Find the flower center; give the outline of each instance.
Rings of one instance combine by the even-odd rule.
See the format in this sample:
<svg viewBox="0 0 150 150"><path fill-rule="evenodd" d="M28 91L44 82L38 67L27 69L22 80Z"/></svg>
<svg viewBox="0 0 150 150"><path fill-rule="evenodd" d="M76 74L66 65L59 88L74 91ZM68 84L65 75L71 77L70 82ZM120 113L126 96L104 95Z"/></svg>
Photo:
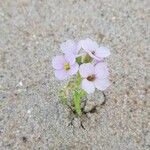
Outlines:
<svg viewBox="0 0 150 150"><path fill-rule="evenodd" d="M87 77L87 80L90 81L94 81L96 79L95 75L91 75Z"/></svg>
<svg viewBox="0 0 150 150"><path fill-rule="evenodd" d="M70 64L69 63L65 63L64 66L64 68L66 71L70 69Z"/></svg>

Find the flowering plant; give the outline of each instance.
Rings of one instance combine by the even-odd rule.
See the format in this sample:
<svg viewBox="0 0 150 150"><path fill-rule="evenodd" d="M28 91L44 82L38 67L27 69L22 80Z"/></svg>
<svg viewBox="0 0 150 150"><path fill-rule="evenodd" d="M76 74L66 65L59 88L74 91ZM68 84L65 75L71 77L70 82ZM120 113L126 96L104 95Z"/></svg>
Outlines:
<svg viewBox="0 0 150 150"><path fill-rule="evenodd" d="M62 55L54 57L52 61L52 65L55 70L55 77L60 80L70 79L70 80L66 86L60 91L60 97L63 103L68 106L78 115L82 115L82 110L81 105L82 101L87 95L88 94L93 94L96 88L101 91L103 91L107 88L108 88L110 84L109 81L109 72L105 58L109 56L111 51L107 48L103 46L99 46L96 42L91 40L92 39L87 38L78 42L75 42L71 40L64 42L60 45L60 47L63 53Z"/></svg>

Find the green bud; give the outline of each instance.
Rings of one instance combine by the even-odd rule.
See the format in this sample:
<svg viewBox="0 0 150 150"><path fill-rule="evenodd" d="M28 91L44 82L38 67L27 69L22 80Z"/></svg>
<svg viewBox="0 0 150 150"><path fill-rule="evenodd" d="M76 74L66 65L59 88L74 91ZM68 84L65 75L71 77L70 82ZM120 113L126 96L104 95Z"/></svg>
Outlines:
<svg viewBox="0 0 150 150"><path fill-rule="evenodd" d="M76 61L79 65L82 64L81 57L82 56L78 57L77 56Z"/></svg>
<svg viewBox="0 0 150 150"><path fill-rule="evenodd" d="M81 62L84 63L88 63L92 61L92 59L89 54L85 54L87 55L83 55L82 58Z"/></svg>

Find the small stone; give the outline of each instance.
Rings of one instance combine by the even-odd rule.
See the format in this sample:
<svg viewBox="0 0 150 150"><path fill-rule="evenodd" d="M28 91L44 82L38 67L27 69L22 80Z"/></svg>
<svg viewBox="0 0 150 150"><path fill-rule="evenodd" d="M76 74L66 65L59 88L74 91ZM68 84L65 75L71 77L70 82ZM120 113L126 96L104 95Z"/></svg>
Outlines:
<svg viewBox="0 0 150 150"><path fill-rule="evenodd" d="M15 86L18 87L22 87L23 86L23 82L21 81Z"/></svg>
<svg viewBox="0 0 150 150"><path fill-rule="evenodd" d="M23 86L23 84L21 80L19 83L20 86Z"/></svg>
<svg viewBox="0 0 150 150"><path fill-rule="evenodd" d="M23 135L22 139L25 144L27 142L27 138L24 136Z"/></svg>
<svg viewBox="0 0 150 150"><path fill-rule="evenodd" d="M31 112L31 110L28 110L27 113L30 114Z"/></svg>
<svg viewBox="0 0 150 150"><path fill-rule="evenodd" d="M116 17L112 17L112 20L116 20Z"/></svg>

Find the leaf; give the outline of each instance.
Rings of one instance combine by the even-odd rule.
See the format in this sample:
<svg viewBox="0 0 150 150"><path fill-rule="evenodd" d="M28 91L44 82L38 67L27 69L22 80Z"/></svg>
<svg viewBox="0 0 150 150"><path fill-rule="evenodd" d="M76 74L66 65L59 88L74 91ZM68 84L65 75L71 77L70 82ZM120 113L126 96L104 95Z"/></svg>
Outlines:
<svg viewBox="0 0 150 150"><path fill-rule="evenodd" d="M87 94L84 90L80 89L80 94L81 98L85 97Z"/></svg>
<svg viewBox="0 0 150 150"><path fill-rule="evenodd" d="M81 100L80 93L77 92L79 91L75 91L73 97L73 99L75 107L76 112L80 117L82 113L81 110Z"/></svg>
<svg viewBox="0 0 150 150"><path fill-rule="evenodd" d="M66 90L61 90L59 93L59 97L61 101L62 104L67 105L67 95L65 91Z"/></svg>

